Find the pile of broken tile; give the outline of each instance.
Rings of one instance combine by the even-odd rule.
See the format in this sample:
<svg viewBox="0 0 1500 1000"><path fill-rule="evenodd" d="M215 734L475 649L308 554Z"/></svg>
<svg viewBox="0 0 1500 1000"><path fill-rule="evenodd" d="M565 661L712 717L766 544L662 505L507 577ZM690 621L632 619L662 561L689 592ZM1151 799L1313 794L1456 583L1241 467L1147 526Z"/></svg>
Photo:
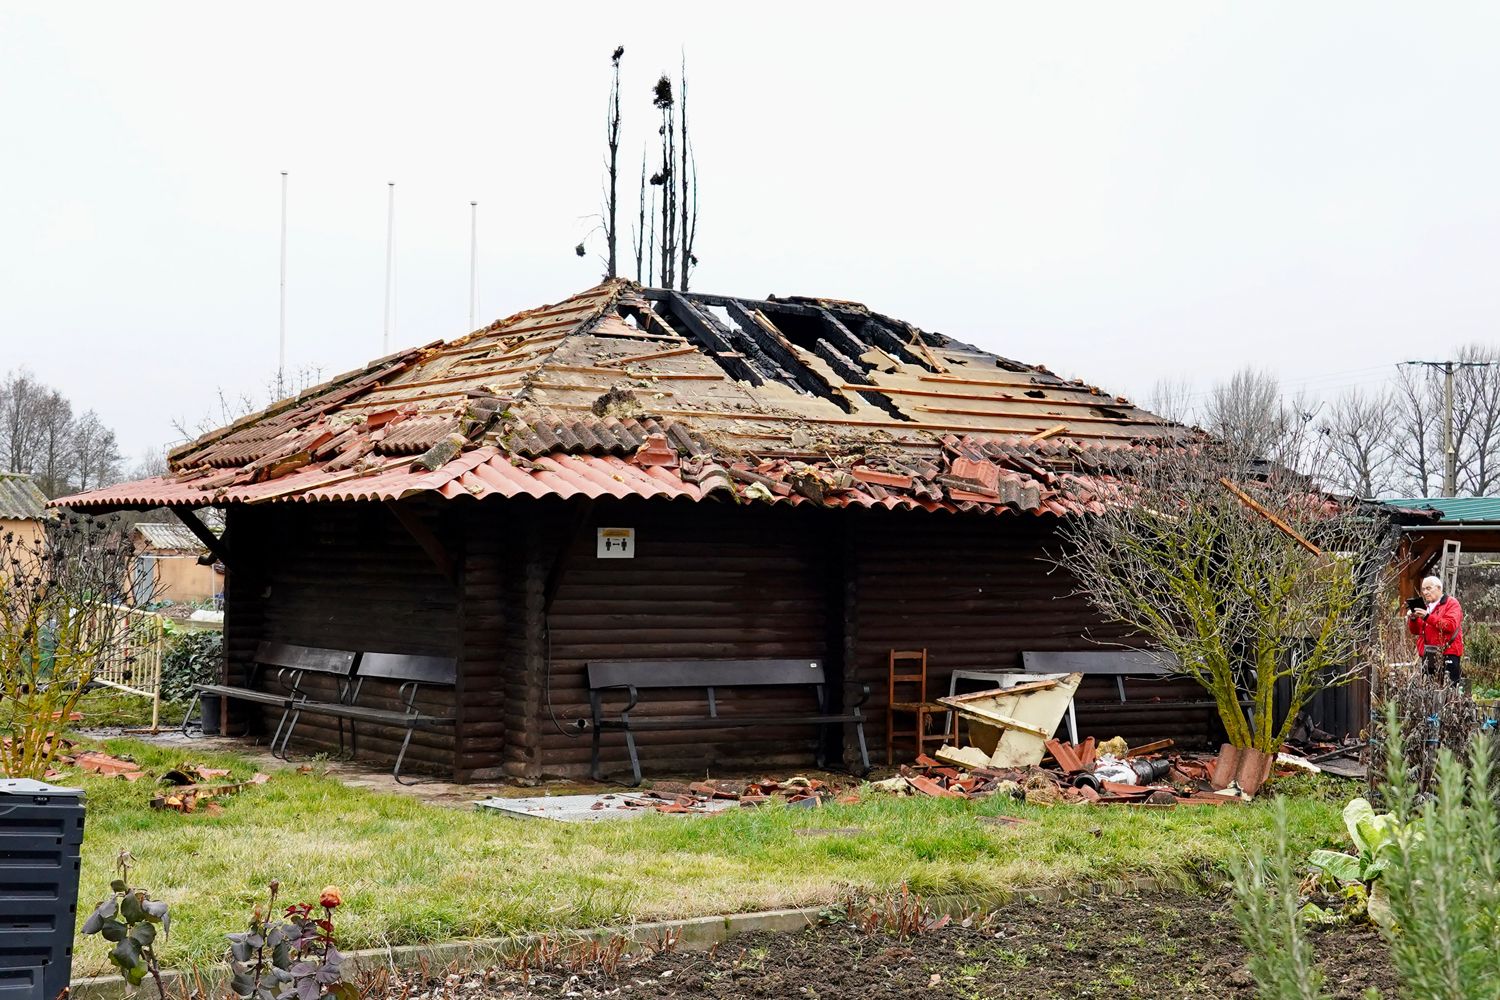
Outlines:
<svg viewBox="0 0 1500 1000"><path fill-rule="evenodd" d="M1054 739L1045 743L1049 757L1037 765L1013 769L975 768L953 765L921 754L912 765L903 765L895 777L871 785L876 790L895 794L976 799L998 794L1040 805L1067 804L1125 805L1167 808L1182 804L1217 806L1248 801L1271 775L1275 764L1270 756L1225 745L1218 755L1182 752L1162 753L1172 746L1169 740L1130 749L1118 738L1099 745L1092 736L1078 745ZM1290 768L1275 769L1278 775L1294 773Z"/></svg>

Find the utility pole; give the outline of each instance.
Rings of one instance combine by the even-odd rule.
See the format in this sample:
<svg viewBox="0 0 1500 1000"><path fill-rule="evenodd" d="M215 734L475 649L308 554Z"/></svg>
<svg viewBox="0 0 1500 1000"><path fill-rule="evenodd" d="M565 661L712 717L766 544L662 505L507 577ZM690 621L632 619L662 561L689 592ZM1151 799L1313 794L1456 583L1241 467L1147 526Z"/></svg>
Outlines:
<svg viewBox="0 0 1500 1000"><path fill-rule="evenodd" d="M383 353L390 353L390 348L394 309L394 224L395 182L388 182L388 205L386 263L385 315L383 342Z"/></svg>
<svg viewBox="0 0 1500 1000"><path fill-rule="evenodd" d="M281 171L280 289L279 318L279 350L276 389L278 399L285 397L286 329L286 287L287 265L287 191L288 175L287 171Z"/></svg>
<svg viewBox="0 0 1500 1000"><path fill-rule="evenodd" d="M470 279L469 286L469 329L470 333L477 328L478 295L477 286L477 201L470 201L471 213Z"/></svg>
<svg viewBox="0 0 1500 1000"><path fill-rule="evenodd" d="M1454 411L1454 362L1448 361L1443 364L1444 374L1444 470L1442 496L1451 497L1456 496L1456 452L1453 433Z"/></svg>
<svg viewBox="0 0 1500 1000"><path fill-rule="evenodd" d="M1443 431L1443 476L1441 496L1452 497L1456 495L1457 449L1454 432L1454 391L1456 370L1460 368L1485 367L1498 363L1494 361L1408 361L1408 365L1420 365L1442 370L1444 376L1443 399L1444 418Z"/></svg>

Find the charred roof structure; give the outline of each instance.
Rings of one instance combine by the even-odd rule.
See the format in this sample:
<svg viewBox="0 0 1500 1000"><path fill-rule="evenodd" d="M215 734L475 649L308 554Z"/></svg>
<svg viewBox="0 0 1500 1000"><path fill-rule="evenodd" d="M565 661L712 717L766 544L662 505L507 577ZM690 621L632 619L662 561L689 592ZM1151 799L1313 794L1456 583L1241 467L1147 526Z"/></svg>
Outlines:
<svg viewBox="0 0 1500 1000"><path fill-rule="evenodd" d="M453 723L415 734L409 758L462 780L584 774L590 761L588 664L597 661L817 660L826 672L833 702L869 684L871 725L881 728L890 650L926 649L934 694L946 692L954 671L1016 669L1022 651L1086 649L1129 639L1095 618L1068 578L1044 561L1059 518L1084 514L1109 497L1150 451L1195 442L1201 433L1161 419L1119 397L845 301L801 297L752 299L653 289L613 280L557 304L516 314L462 338L395 353L175 449L166 476L99 489L58 501L85 511L170 506L226 566L226 682L253 684L259 643L455 658L458 681L427 708ZM818 739L804 727L709 730L663 727L639 737L647 770L806 764ZM1104 735L1210 741L1217 722L1190 681L1155 679L1150 696L1121 704L1112 678L1079 691L1079 725ZM719 691L716 712L773 714L807 693L752 689ZM399 730L359 721L359 753L394 755L403 741ZM302 720L296 739L333 746L344 735L340 720ZM605 529L634 533L628 559L605 551ZM198 522L195 509L225 508L228 526L220 537ZM373 680L365 689L399 710L399 685ZM624 759L619 732L602 738L607 770ZM238 719L253 729L274 729L275 713ZM683 710L678 695L633 714Z"/></svg>
<svg viewBox="0 0 1500 1000"><path fill-rule="evenodd" d="M649 289L616 280L552 306L518 314L461 339L393 354L174 450L169 475L80 494L66 502L88 508L161 504L188 507L299 501L394 500L432 492L447 498L499 496L656 496L701 499L712 494L845 505L1063 513L1084 509L1140 446L1180 441L1188 432L1094 387L994 355L848 302L799 298L757 300Z"/></svg>

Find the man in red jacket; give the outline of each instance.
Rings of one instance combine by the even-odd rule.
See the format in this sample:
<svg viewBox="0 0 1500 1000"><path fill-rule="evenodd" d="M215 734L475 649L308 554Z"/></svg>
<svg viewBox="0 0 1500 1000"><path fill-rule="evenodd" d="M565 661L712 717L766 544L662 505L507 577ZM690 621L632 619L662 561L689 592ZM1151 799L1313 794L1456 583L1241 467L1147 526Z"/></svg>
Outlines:
<svg viewBox="0 0 1500 1000"><path fill-rule="evenodd" d="M1438 577L1429 576L1422 581L1420 593L1427 606L1408 611L1407 625L1409 632L1416 637L1417 651L1429 676L1436 676L1444 669L1453 684L1460 684L1463 647L1462 629L1463 611L1456 598L1444 594L1442 581Z"/></svg>

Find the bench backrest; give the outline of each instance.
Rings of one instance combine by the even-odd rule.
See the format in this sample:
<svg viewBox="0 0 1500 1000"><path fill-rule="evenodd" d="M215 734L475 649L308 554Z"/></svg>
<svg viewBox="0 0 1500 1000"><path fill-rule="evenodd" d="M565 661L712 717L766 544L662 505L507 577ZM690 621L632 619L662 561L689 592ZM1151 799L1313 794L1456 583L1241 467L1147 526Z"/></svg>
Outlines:
<svg viewBox="0 0 1500 1000"><path fill-rule="evenodd" d="M358 653L351 651L317 648L277 642L261 642L257 648L255 661L263 666L276 667L296 672L312 672L347 677L352 673Z"/></svg>
<svg viewBox="0 0 1500 1000"><path fill-rule="evenodd" d="M455 658L423 655L367 652L360 657L356 676L366 679L379 679L439 686L455 686L457 671Z"/></svg>
<svg viewBox="0 0 1500 1000"><path fill-rule="evenodd" d="M750 660L642 660L590 661L587 666L589 689L631 685L640 688L695 688L804 685L820 685L825 683L825 672L821 660L754 659Z"/></svg>
<svg viewBox="0 0 1500 1000"><path fill-rule="evenodd" d="M1108 650L1056 652L1022 651L1022 670L1027 673L1046 673L1051 674L1080 673L1087 675L1130 676L1162 676L1177 673L1179 664L1176 656L1166 652L1142 650Z"/></svg>

